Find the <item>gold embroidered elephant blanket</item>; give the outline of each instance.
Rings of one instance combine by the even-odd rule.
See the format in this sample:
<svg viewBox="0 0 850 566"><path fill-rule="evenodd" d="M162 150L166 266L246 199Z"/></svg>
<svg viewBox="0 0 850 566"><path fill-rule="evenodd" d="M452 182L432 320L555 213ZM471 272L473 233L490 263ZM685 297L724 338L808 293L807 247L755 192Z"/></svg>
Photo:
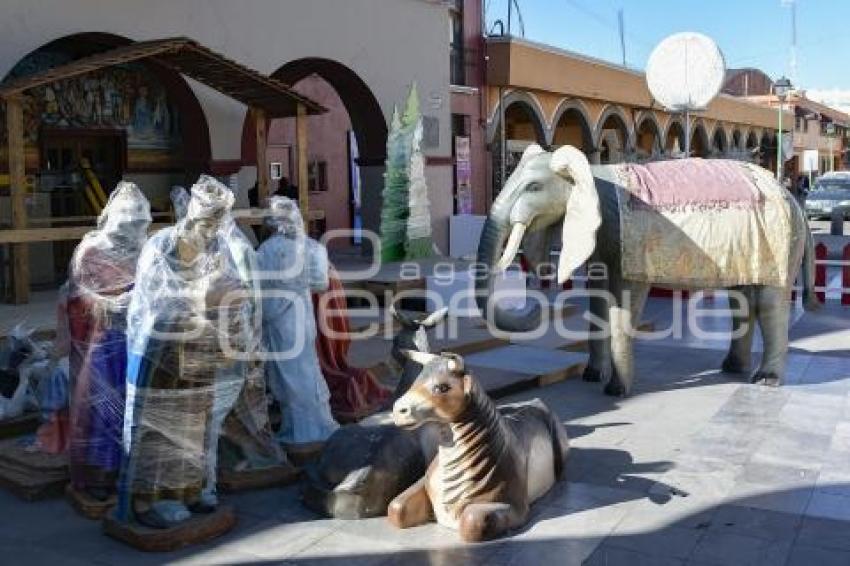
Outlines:
<svg viewBox="0 0 850 566"><path fill-rule="evenodd" d="M793 282L796 270L790 270L789 245L792 235L792 196L774 180L770 172L752 164L729 160L707 160L693 158L641 164L624 164L618 167L616 178L620 214L623 276L627 279L677 287L715 288L747 284L786 286Z"/></svg>

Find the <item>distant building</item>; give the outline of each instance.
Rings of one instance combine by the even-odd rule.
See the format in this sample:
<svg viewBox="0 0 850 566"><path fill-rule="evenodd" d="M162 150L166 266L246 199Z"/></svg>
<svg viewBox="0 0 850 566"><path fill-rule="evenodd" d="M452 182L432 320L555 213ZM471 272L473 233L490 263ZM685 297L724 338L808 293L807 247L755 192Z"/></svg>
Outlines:
<svg viewBox="0 0 850 566"><path fill-rule="evenodd" d="M661 159L684 155L684 116L665 111L652 97L642 72L573 52L511 36L489 36L487 40L487 85L486 89L487 141L491 159L491 199L502 185L502 124L504 120L505 176L509 175L524 148L533 142L552 149L567 144L580 148L594 164ZM727 94L719 94L706 109L693 115L690 128L692 157L722 157L755 161L775 171L777 118L776 112L759 104ZM789 129L794 115L788 112L786 118Z"/></svg>

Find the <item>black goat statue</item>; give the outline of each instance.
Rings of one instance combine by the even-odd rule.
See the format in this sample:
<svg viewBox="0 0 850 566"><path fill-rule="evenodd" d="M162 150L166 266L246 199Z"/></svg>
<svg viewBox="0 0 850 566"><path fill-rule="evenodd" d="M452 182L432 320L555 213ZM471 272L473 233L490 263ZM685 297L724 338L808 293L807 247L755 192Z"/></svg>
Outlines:
<svg viewBox="0 0 850 566"><path fill-rule="evenodd" d="M322 514L341 519L356 519L386 515L390 501L424 475L427 467L436 454L441 436L449 431L445 425L433 423L408 431L395 426L389 412L381 412L358 423L341 427L327 440L319 460L306 470L307 480L303 489L303 500L306 506ZM402 327L395 336L387 365L394 375L400 376L393 400L405 394L423 367L403 353L407 350L431 352L427 333L445 319L447 312L445 308L424 316L414 318L390 307L390 312Z"/></svg>
<svg viewBox="0 0 850 566"><path fill-rule="evenodd" d="M404 351L432 352L427 332L433 329L444 320L449 310L445 307L425 316L415 318L397 310L391 304L389 311L402 328L394 337L388 364L390 369L400 377L393 396L393 401L405 394L421 371L423 366L404 355Z"/></svg>

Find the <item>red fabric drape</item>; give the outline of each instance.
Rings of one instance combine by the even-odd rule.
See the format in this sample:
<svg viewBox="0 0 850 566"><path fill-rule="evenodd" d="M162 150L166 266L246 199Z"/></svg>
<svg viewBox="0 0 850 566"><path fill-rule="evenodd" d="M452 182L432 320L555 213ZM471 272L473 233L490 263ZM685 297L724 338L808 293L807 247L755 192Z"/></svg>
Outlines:
<svg viewBox="0 0 850 566"><path fill-rule="evenodd" d="M330 404L334 417L341 422L351 422L359 420L375 412L390 398L390 391L382 386L368 369L351 367L347 358L350 345L349 328L346 302L342 284L335 269L331 267L329 271L329 288L325 293L313 293L314 310L316 318L317 332L316 346L321 368L330 392ZM332 330L336 335L332 337L327 336L323 329Z"/></svg>

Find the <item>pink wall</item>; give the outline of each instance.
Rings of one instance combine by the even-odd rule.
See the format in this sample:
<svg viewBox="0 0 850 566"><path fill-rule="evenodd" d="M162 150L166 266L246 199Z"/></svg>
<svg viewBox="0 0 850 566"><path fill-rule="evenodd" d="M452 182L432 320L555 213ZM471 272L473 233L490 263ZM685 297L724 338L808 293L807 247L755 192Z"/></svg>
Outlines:
<svg viewBox="0 0 850 566"><path fill-rule="evenodd" d="M486 127L486 117L482 110L482 90L485 84L484 69L484 46L482 26L482 0L463 0L463 26L466 78L466 86L474 89L452 92L451 97L451 110L453 114L462 114L468 116L470 120L471 181L473 196L473 213L486 215L489 205L486 200L488 156L485 143Z"/></svg>
<svg viewBox="0 0 850 566"><path fill-rule="evenodd" d="M318 160L327 162L328 192L309 193L309 210L323 210L326 216L326 229L351 228L347 139L347 132L352 128L349 116L339 96L330 84L315 74L305 78L294 85L294 90L318 102L328 109L328 113L308 117L308 153L309 161ZM294 148L295 142L295 127L294 120L272 120L269 128L267 156L269 162L284 162L284 175L290 178L291 184L297 184L297 174L293 163L291 176L287 168L288 151L284 148L275 146L287 145Z"/></svg>

